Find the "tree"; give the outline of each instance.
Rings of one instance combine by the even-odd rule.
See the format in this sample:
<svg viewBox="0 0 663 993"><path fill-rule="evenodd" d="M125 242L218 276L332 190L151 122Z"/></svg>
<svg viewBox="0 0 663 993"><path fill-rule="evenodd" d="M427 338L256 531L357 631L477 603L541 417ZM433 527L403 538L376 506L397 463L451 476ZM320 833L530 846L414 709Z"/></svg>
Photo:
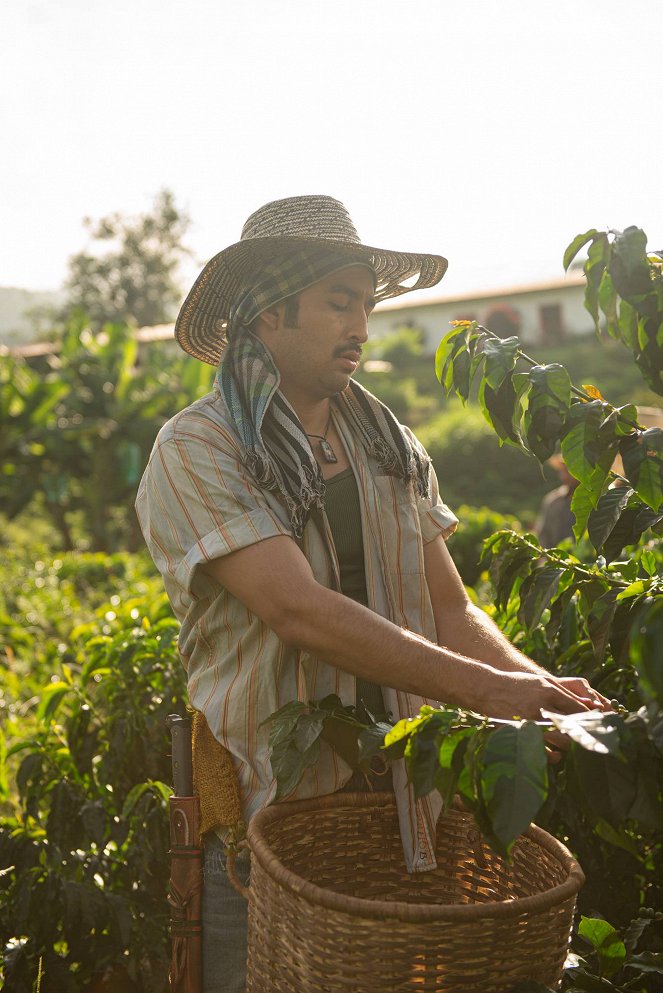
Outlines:
<svg viewBox="0 0 663 993"><path fill-rule="evenodd" d="M62 538L62 550L72 549L80 539L96 552L143 547L133 507L138 482L159 429L177 410L208 392L214 370L189 356L173 356L161 347L146 348L140 356L133 329L125 324L106 324L101 334L93 335L80 314L65 327L59 352L51 357L45 369L37 370L23 360L0 355L0 502L9 519L18 515L37 497Z"/></svg>
<svg viewBox="0 0 663 993"><path fill-rule="evenodd" d="M189 252L181 243L190 223L189 217L176 206L172 192L163 189L156 197L151 211L132 218L116 213L95 222L88 218L83 221L95 241L100 242L105 250L101 254L83 251L73 256L69 263L69 274L66 284L68 299L63 315L65 319L75 310L81 310L87 315L91 328L96 331L107 323L131 322L141 326L152 326L170 321L182 292L175 278L181 258Z"/></svg>

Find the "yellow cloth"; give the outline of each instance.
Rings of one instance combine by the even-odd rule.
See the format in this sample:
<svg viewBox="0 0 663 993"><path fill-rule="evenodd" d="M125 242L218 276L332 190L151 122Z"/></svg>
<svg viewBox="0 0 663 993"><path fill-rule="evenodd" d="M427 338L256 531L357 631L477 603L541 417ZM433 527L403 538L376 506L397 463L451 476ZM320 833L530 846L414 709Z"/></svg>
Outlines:
<svg viewBox="0 0 663 993"><path fill-rule="evenodd" d="M241 810L238 778L230 754L216 738L211 731L203 714L196 711L193 718L192 737L193 771L194 790L199 797L201 825L201 835L221 827L231 827L241 820Z"/></svg>

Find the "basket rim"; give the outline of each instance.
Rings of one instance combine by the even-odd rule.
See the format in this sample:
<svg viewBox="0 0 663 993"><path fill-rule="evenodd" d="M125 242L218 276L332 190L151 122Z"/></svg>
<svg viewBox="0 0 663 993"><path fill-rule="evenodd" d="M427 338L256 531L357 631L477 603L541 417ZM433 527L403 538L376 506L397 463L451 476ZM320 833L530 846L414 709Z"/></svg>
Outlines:
<svg viewBox="0 0 663 993"><path fill-rule="evenodd" d="M294 815L332 808L382 807L395 806L393 794L347 793L270 805L257 813L249 822L247 835L252 855L275 881L293 893L325 908L358 917L367 917L375 919L394 918L410 923L441 921L470 921L482 919L506 919L545 911L575 897L586 879L578 862L563 844L539 827L532 825L521 837L529 838L559 861L567 873L567 878L561 883L541 893L511 900L472 904L415 904L403 901L374 900L340 894L310 882L286 867L272 851L263 835L263 829L273 822ZM470 812L458 810L469 818Z"/></svg>

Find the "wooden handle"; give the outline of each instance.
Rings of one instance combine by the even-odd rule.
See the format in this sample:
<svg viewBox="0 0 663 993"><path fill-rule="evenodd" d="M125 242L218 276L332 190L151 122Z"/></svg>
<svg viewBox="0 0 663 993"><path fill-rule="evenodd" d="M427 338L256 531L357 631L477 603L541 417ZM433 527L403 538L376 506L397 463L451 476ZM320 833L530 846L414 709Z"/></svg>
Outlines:
<svg viewBox="0 0 663 993"><path fill-rule="evenodd" d="M172 747L173 784L175 795L185 797L193 795L192 753L191 742L191 720L177 715L169 715L165 721L171 733Z"/></svg>

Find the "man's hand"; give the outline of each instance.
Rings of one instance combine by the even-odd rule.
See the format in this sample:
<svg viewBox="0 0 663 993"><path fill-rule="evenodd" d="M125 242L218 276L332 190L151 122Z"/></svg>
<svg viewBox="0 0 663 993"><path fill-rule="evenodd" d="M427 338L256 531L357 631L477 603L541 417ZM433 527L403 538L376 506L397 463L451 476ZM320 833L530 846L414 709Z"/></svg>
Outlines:
<svg viewBox="0 0 663 993"><path fill-rule="evenodd" d="M549 680L572 692L576 696L581 699L588 709L600 710L604 712L609 712L614 710L614 708L609 700L596 690L592 688L586 679L582 677L556 677L550 674Z"/></svg>
<svg viewBox="0 0 663 993"><path fill-rule="evenodd" d="M518 671L503 671L485 668L486 674L479 689L480 705L479 709L490 716L508 719L519 717L533 720L541 719L541 708L561 713L574 713L591 709L590 700L583 685L575 688L583 691L584 697L572 687L567 685L565 680L557 679L543 672L533 673ZM587 682L583 680L570 680L574 684Z"/></svg>

